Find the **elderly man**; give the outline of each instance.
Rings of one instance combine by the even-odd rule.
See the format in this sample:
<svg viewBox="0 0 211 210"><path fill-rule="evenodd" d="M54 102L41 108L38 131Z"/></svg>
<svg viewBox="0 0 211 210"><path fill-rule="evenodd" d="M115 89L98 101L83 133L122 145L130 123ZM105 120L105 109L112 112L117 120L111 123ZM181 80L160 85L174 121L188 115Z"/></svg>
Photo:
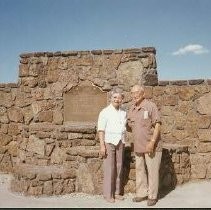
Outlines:
<svg viewBox="0 0 211 210"><path fill-rule="evenodd" d="M103 168L104 172L103 189L103 195L105 199L109 202L115 202L115 199L121 200L125 199L120 195L121 191L121 187L122 169L123 162L124 142L126 127L126 112L121 109L121 105L124 97L123 93L121 89L115 88L111 93L111 101L110 105L105 108L100 112L98 120L98 128L100 143L100 154L104 159Z"/></svg>
<svg viewBox="0 0 211 210"><path fill-rule="evenodd" d="M136 85L131 88L131 93L133 101L134 102L129 111L127 117L127 126L132 129L132 132L134 140L134 149L136 161L136 197L133 198L133 202L140 202L148 198L147 205L152 206L157 203L157 199L159 183L159 170L161 161L162 151L161 143L160 138L160 127L161 123L160 116L157 106L152 102L146 99L145 100L145 95L144 86ZM146 165L147 171L146 173L145 165Z"/></svg>

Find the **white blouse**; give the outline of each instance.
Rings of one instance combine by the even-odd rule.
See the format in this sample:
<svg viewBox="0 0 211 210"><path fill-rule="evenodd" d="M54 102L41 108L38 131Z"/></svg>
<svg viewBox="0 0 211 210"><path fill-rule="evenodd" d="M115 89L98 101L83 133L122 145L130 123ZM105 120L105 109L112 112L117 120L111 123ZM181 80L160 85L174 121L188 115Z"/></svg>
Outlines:
<svg viewBox="0 0 211 210"><path fill-rule="evenodd" d="M105 133L105 142L107 143L111 143L115 145L117 145L121 139L123 143L125 143L125 139L126 125L126 112L120 108L119 110L115 109L115 108L111 103L110 105L103 109L100 113L98 119L98 131L104 131Z"/></svg>

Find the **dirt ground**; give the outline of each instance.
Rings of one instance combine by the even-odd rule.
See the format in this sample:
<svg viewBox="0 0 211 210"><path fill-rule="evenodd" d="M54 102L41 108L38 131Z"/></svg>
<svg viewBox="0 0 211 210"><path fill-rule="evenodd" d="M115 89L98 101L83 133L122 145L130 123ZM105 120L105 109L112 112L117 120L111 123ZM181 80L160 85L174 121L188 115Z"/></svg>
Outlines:
<svg viewBox="0 0 211 210"><path fill-rule="evenodd" d="M0 208L64 208L126 208L148 208L146 200L140 203L133 203L132 199L134 195L130 193L125 195L125 201L117 201L112 204L105 201L101 195L89 195L81 193L76 193L68 195L60 196L42 197L38 197L40 198L28 196L27 197L20 194L12 193L8 188L9 178L0 178ZM211 208L211 181L202 181L204 182L188 183L178 187L174 190L170 192L159 200L157 204L152 208L171 208L175 207L180 208Z"/></svg>

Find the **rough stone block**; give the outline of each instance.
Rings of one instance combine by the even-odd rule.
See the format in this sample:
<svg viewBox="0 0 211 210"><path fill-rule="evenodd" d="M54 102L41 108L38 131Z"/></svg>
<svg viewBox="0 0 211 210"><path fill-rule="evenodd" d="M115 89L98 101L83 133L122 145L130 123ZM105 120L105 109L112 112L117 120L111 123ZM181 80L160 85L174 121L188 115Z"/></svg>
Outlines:
<svg viewBox="0 0 211 210"><path fill-rule="evenodd" d="M0 133L0 146L5 146L9 144L12 140L12 136Z"/></svg>
<svg viewBox="0 0 211 210"><path fill-rule="evenodd" d="M29 142L28 142L26 150L30 152L38 154L44 157L45 153L45 142L43 140L39 139L35 136L34 135L30 135L29 138Z"/></svg>
<svg viewBox="0 0 211 210"><path fill-rule="evenodd" d="M207 168L206 178L210 179L211 177L211 164L209 164L208 163Z"/></svg>
<svg viewBox="0 0 211 210"><path fill-rule="evenodd" d="M194 178L204 179L206 177L206 173L207 169L206 170L206 165L202 164L199 165L199 164L195 165L191 165L191 178L196 179Z"/></svg>
<svg viewBox="0 0 211 210"><path fill-rule="evenodd" d="M211 121L211 117L209 116L199 115L201 116L198 116L197 120L197 124L199 129L208 129L210 127Z"/></svg>
<svg viewBox="0 0 211 210"><path fill-rule="evenodd" d="M211 92L206 94L205 94L198 99L197 102L197 110L200 114L209 115L210 117L211 113L210 105L211 103Z"/></svg>
<svg viewBox="0 0 211 210"><path fill-rule="evenodd" d="M200 142L197 147L197 151L200 153L206 153L211 152L211 146L210 142Z"/></svg>
<svg viewBox="0 0 211 210"><path fill-rule="evenodd" d="M101 194L102 192L102 179L103 181L102 174L102 165L100 162L96 161L91 161L91 162L87 164L85 163L79 165L81 166L79 166L76 178L76 191L78 192L82 192L90 194Z"/></svg>
<svg viewBox="0 0 211 210"><path fill-rule="evenodd" d="M193 80L190 80L188 81L189 85L198 85L204 83L204 80L202 79L197 79Z"/></svg>
<svg viewBox="0 0 211 210"><path fill-rule="evenodd" d="M66 151L61 149L61 148L56 147L53 151L51 155L51 163L60 164L64 162L62 161L65 161L67 156L66 153Z"/></svg>
<svg viewBox="0 0 211 210"><path fill-rule="evenodd" d="M169 81L159 81L158 84L160 86L165 86L169 85Z"/></svg>
<svg viewBox="0 0 211 210"><path fill-rule="evenodd" d="M23 180L19 180L13 179L12 181L11 179L11 184L10 188L12 192L18 192L22 193L27 194L27 191L29 187L30 183L27 181Z"/></svg>
<svg viewBox="0 0 211 210"><path fill-rule="evenodd" d="M19 77L24 77L28 76L29 72L28 65L21 64L20 66L19 64Z"/></svg>
<svg viewBox="0 0 211 210"><path fill-rule="evenodd" d="M53 144L47 144L45 148L45 152L46 156L50 156L52 153L55 147L55 145Z"/></svg>
<svg viewBox="0 0 211 210"><path fill-rule="evenodd" d="M8 116L10 120L10 121L17 122L23 122L23 115L21 109L15 108L12 108L8 109Z"/></svg>
<svg viewBox="0 0 211 210"><path fill-rule="evenodd" d="M53 120L53 112L51 111L42 111L44 112L40 112L38 115L38 120L41 122L52 122Z"/></svg>
<svg viewBox="0 0 211 210"><path fill-rule="evenodd" d="M198 132L198 136L200 141L206 141L211 142L211 129L199 129Z"/></svg>
<svg viewBox="0 0 211 210"><path fill-rule="evenodd" d="M75 192L75 185L73 181L71 180L64 180L64 188L62 194L69 194Z"/></svg>
<svg viewBox="0 0 211 210"><path fill-rule="evenodd" d="M187 85L187 80L177 80L175 81L170 81L170 85L175 85L182 86Z"/></svg>
<svg viewBox="0 0 211 210"><path fill-rule="evenodd" d="M168 106L176 106L178 104L178 100L177 96L172 95L171 97L170 95L168 96L169 95L162 97L162 104Z"/></svg>
<svg viewBox="0 0 211 210"><path fill-rule="evenodd" d="M41 192L43 191L43 187L41 186L37 186L35 187L29 187L29 190L27 191L27 195L40 196L44 193Z"/></svg>
<svg viewBox="0 0 211 210"><path fill-rule="evenodd" d="M17 156L18 154L18 142L16 141L11 141L7 146L8 150L8 153L13 156Z"/></svg>
<svg viewBox="0 0 211 210"><path fill-rule="evenodd" d="M0 102L0 106L7 107L8 108L12 106L13 104L11 93L5 93L1 91L0 92L0 100L1 98Z"/></svg>
<svg viewBox="0 0 211 210"><path fill-rule="evenodd" d="M63 184L64 180L54 180L53 183L53 191L55 195L61 195L64 187L63 188Z"/></svg>
<svg viewBox="0 0 211 210"><path fill-rule="evenodd" d="M39 173L37 176L37 180L42 181L47 181L51 180L51 174L47 173Z"/></svg>
<svg viewBox="0 0 211 210"><path fill-rule="evenodd" d="M73 169L69 169L62 174L61 177L63 179L74 179L76 176L76 170L72 168Z"/></svg>
<svg viewBox="0 0 211 210"><path fill-rule="evenodd" d="M43 190L43 194L48 195L52 195L53 193L53 185L52 181L47 181L45 182L44 183Z"/></svg>
<svg viewBox="0 0 211 210"><path fill-rule="evenodd" d="M54 111L53 114L53 123L58 124L56 125L61 125L63 122L63 115L61 111Z"/></svg>
<svg viewBox="0 0 211 210"><path fill-rule="evenodd" d="M91 134L96 132L96 127L95 123L67 123L63 126L62 126L60 131L67 132L78 133L82 133Z"/></svg>

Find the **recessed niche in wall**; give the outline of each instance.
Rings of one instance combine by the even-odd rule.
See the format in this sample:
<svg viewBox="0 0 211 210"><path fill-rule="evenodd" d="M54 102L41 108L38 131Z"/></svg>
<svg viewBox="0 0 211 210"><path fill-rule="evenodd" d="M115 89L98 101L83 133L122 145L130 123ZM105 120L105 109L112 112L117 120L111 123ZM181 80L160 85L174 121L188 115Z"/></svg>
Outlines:
<svg viewBox="0 0 211 210"><path fill-rule="evenodd" d="M84 122L97 122L98 117L99 113L107 104L107 93L102 91L98 88L94 86L77 86L68 92L64 94L64 119L67 123L67 121Z"/></svg>

